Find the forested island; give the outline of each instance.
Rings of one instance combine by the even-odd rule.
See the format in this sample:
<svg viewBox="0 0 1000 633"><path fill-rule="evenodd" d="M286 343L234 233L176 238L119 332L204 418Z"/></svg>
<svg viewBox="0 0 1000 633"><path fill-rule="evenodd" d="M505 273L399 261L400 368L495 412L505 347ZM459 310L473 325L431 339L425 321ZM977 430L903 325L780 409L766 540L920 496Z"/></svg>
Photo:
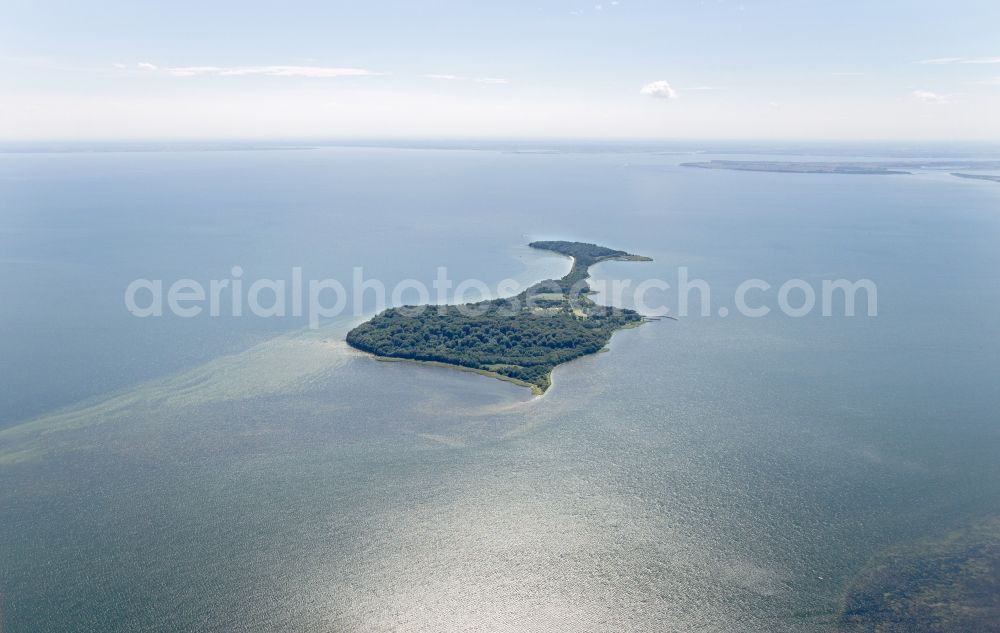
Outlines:
<svg viewBox="0 0 1000 633"><path fill-rule="evenodd" d="M353 347L383 359L411 360L457 367L507 380L531 388L535 394L542 394L551 384L551 373L555 366L581 356L597 352L604 348L616 330L640 324L644 318L633 310L598 305L590 299L591 290L587 282L590 266L606 260L652 261L648 258L588 243L561 241L535 241L528 246L551 251L573 258L573 266L568 274L557 280L545 280L512 297L457 305L406 306L388 309L350 331L346 340Z"/></svg>

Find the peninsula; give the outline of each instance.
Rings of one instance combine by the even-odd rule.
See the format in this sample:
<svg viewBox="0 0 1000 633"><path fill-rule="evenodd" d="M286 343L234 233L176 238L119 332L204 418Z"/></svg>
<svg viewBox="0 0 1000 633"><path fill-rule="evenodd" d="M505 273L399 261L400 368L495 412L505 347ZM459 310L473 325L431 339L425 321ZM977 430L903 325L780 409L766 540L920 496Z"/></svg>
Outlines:
<svg viewBox="0 0 1000 633"><path fill-rule="evenodd" d="M744 171L809 174L892 175L907 175L924 171L947 171L959 169L982 170L1000 169L1000 161L980 160L932 161L917 161L911 160L889 161L835 162L805 161L760 161L738 160L710 160L712 161L680 163L682 167ZM955 172L954 176L991 180L996 177L960 174Z"/></svg>
<svg viewBox="0 0 1000 633"><path fill-rule="evenodd" d="M713 160L708 162L700 162L682 163L681 166L708 169L720 169L742 171L759 171L785 173L808 173L894 175L906 175L912 172L899 169L893 165L874 163L799 162L757 161L727 160Z"/></svg>
<svg viewBox="0 0 1000 633"><path fill-rule="evenodd" d="M598 305L590 299L591 290L587 282L590 266L606 260L652 261L648 258L588 243L561 241L539 241L528 244L534 248L552 251L572 258L573 264L568 274L557 280L545 280L512 297L464 304L408 306L387 309L348 332L346 340L349 345L384 360L407 360L454 367L488 375L530 388L536 394L542 394L551 384L551 373L555 366L581 356L602 350L616 330L641 324L644 318L634 310Z"/></svg>
<svg viewBox="0 0 1000 633"><path fill-rule="evenodd" d="M1000 182L1000 175L975 174L959 173L954 173L954 172L950 175L957 177L967 179L982 180L996 182Z"/></svg>

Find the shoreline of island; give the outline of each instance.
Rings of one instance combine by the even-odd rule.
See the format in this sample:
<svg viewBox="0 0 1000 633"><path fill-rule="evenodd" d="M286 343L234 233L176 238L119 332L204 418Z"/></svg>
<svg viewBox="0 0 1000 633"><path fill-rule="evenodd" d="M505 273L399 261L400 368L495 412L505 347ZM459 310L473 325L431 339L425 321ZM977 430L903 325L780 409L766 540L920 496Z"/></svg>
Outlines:
<svg viewBox="0 0 1000 633"><path fill-rule="evenodd" d="M528 388L533 394L532 400L545 395L548 391L532 383L486 369L470 367L446 362L423 360L412 358L383 356L351 346L354 351L378 362L394 362L407 363L477 374L500 380L521 387ZM634 322L622 326L613 332L612 336L621 331L635 329L651 321L644 318L642 321ZM606 346L591 354L583 355L561 364L568 364L583 357L609 352L610 348ZM547 375L547 381L550 387L553 383L554 368Z"/></svg>
<svg viewBox="0 0 1000 633"><path fill-rule="evenodd" d="M534 397L545 395L546 391L532 383L485 369L470 367L438 361L421 360L412 358L381 356L373 353L358 349L362 353L374 360L381 362L395 362L410 363L477 374L489 377L530 389ZM551 385L551 371L548 377Z"/></svg>

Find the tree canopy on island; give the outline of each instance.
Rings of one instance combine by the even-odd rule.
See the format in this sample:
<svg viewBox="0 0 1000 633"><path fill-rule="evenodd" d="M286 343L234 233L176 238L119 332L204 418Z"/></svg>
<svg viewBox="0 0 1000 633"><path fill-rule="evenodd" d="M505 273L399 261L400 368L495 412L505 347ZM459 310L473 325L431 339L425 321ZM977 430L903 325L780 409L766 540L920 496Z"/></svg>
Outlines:
<svg viewBox="0 0 1000 633"><path fill-rule="evenodd" d="M557 365L602 349L617 329L641 322L642 318L636 311L597 305L588 297L589 287L586 283L589 265L608 259L647 259L592 244L560 241L531 242L532 247L557 252L574 258L573 269L560 280L546 280L513 297L462 305L408 306L388 309L350 331L346 341L353 347L382 357L437 362L484 371L525 383L542 392L551 385L551 370Z"/></svg>

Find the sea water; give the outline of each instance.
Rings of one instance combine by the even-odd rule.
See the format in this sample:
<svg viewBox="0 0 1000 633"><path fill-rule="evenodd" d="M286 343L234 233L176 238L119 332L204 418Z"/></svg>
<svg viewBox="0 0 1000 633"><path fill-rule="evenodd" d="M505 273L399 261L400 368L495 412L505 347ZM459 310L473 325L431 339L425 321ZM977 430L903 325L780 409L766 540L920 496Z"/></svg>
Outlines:
<svg viewBox="0 0 1000 633"><path fill-rule="evenodd" d="M522 153L498 149L325 147L314 150L5 153L0 156L0 624L3 631L203 631L531 630L834 631L846 585L877 553L1000 513L1000 185L931 173L897 176L756 173L684 168L679 163L713 157L626 147ZM595 281L677 279L679 266L711 285L711 314L660 320L615 335L609 350L556 368L553 387L540 399L511 384L463 372L370 360L342 343L353 313L311 331L302 317L131 317L122 298L132 279L223 279L238 265L245 279L287 278L295 266L307 277L350 280L354 266L389 286L410 278L430 283L442 265L453 279L533 281L566 273L568 261L524 247L532 239L578 239L653 257L653 263L609 262L594 267ZM773 284L767 303L785 280L870 279L877 284L877 316L789 316L744 317L733 308L734 288L753 277Z"/></svg>

